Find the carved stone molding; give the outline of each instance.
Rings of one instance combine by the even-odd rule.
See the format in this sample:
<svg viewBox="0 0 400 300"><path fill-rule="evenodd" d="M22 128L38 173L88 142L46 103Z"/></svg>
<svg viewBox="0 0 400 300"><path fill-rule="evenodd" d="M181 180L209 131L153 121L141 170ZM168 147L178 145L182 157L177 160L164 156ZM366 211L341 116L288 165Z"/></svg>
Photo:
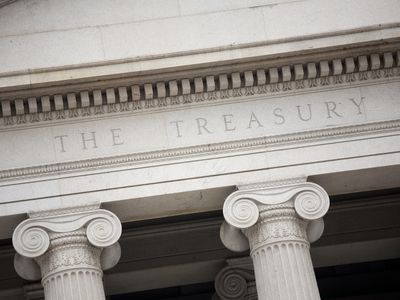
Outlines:
<svg viewBox="0 0 400 300"><path fill-rule="evenodd" d="M322 218L329 209L329 196L323 188L313 183L305 182L305 179L295 179L278 182L246 186L228 196L224 203L223 212L226 223L221 226L221 238L225 246L234 251L242 251L250 247L250 253L253 261L259 299L293 299L316 300L320 299L312 264L309 249L310 242L317 240L323 233L323 223Z"/></svg>
<svg viewBox="0 0 400 300"><path fill-rule="evenodd" d="M121 253L118 242L122 231L121 224L117 217L109 211L100 209L96 206L85 206L75 208L32 213L29 218L18 225L13 234L13 244L17 253L14 260L14 264L18 274L28 280L37 280L41 278L45 291L46 299L59 299L60 295L66 299L76 299L81 296L85 299L104 299L104 293L102 283L102 269L112 268L118 261Z"/></svg>
<svg viewBox="0 0 400 300"><path fill-rule="evenodd" d="M339 57L335 59L301 63L297 64L272 67L268 69L245 70L228 74L218 74L206 76L159 82L151 82L126 86L114 86L104 89L87 89L47 95L25 97L23 98L1 99L0 119L3 126L21 126L32 123L43 122L56 122L71 119L97 117L104 114L127 113L178 107L184 105L194 105L206 102L223 101L243 97L250 97L260 95L264 96L289 93L309 89L334 87L368 81L387 80L391 78L400 76L400 51L350 57Z"/></svg>
<svg viewBox="0 0 400 300"><path fill-rule="evenodd" d="M255 283L254 270L251 259L248 257L242 257L244 258L227 259L227 266L222 269L217 275L215 281L215 287L217 295L216 299L229 300L240 299L244 299L248 300L253 299L257 299L257 294L255 288Z"/></svg>

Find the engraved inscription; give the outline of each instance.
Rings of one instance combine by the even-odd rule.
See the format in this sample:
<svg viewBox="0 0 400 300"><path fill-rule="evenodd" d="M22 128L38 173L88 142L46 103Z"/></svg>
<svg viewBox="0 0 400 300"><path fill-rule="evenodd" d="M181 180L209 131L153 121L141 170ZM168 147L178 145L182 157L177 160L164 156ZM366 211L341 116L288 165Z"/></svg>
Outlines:
<svg viewBox="0 0 400 300"><path fill-rule="evenodd" d="M244 129L250 130L262 128L269 129L289 124L295 125L296 122L305 123L310 123L317 120L321 126L325 121L327 126L333 126L332 122L338 121L339 123L346 118L351 118L355 116L365 115L365 97L354 97L338 101L331 100L313 104L309 103L293 105L293 107L272 107L266 112L250 111L246 114L245 110L234 113L223 113L216 117L199 116L194 119L185 119L169 121L169 130L173 132L172 136L179 139L185 138L188 134L202 136L212 135L216 133L225 133L237 131Z"/></svg>
<svg viewBox="0 0 400 300"><path fill-rule="evenodd" d="M124 141L122 135L122 128L113 128L109 130L109 140L102 140L101 143L97 141L97 131L85 132L80 132L79 134L69 135L59 135L54 137L56 145L56 151L61 152L66 152L70 149L71 143L79 143L82 150L96 149L100 147L105 144L113 146L119 146L124 145Z"/></svg>
<svg viewBox="0 0 400 300"><path fill-rule="evenodd" d="M347 117L361 116L365 114L365 97L353 97L341 101L329 100L312 104L307 102L302 104L294 103L290 106L271 106L266 109L255 110L253 109L246 111L245 109L233 112L226 111L223 106L220 114L213 114L211 117L207 115L195 115L192 119L182 115L182 119L170 120L167 122L165 130L169 131L171 137L180 140L197 136L207 137L208 136L222 136L238 132L245 134L252 131L263 134L267 134L277 128L285 126L292 126L296 129L296 122L303 124L310 123L316 120L320 126L324 122L340 121ZM108 146L114 147L126 145L126 137L132 137L133 133L129 128L109 128L102 130L101 139L99 135L100 132L93 130L84 131L72 134L62 134L54 136L55 148L58 153L65 153L71 150L72 145L79 145L79 149L86 152L91 151ZM156 136L158 132L154 132L151 136Z"/></svg>
<svg viewBox="0 0 400 300"><path fill-rule="evenodd" d="M37 165L53 164L112 157L122 157L133 155L147 157L151 155L155 156L166 151L179 155L181 149L196 149L206 145L216 149L226 144L253 139L277 141L286 140L288 134L294 138L299 134L308 132L311 134L301 135L307 139L319 135L319 130L337 132L336 128L372 124L400 119L400 104L399 100L400 86L397 81L390 83L350 87L328 91L319 91L281 96L258 96L251 99L236 98L231 101L209 103L208 105L195 105L187 107L178 106L170 110L160 110L145 114L135 111L122 115L118 118L101 118L90 121L69 123L58 122L53 125L24 128L19 128L17 136L14 130L0 130L1 139L12 143L0 143L0 152L3 156L12 158L17 155L18 159L5 159L0 162L0 170L5 170L30 166L34 160ZM19 149L18 153L13 149Z"/></svg>

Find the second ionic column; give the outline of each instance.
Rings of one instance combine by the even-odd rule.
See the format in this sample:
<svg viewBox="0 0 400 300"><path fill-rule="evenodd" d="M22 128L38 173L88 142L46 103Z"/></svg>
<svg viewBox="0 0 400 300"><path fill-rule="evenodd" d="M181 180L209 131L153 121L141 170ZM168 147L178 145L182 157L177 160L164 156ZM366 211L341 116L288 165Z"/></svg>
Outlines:
<svg viewBox="0 0 400 300"><path fill-rule="evenodd" d="M221 228L221 239L228 248L235 251L242 251L249 247L254 266L257 289L258 299L263 300L287 299L310 300L320 299L318 288L309 251L310 243L318 239L323 231L323 218L329 207L329 198L324 189L317 185L312 183L296 180L292 181L268 183L255 186L246 186L233 193L225 200L223 212L226 221Z"/></svg>

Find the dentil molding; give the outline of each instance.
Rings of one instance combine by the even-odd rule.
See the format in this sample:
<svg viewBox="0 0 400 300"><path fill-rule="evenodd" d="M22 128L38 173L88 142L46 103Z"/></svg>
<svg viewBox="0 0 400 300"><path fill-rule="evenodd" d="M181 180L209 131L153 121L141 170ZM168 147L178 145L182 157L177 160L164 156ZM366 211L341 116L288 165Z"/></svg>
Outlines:
<svg viewBox="0 0 400 300"><path fill-rule="evenodd" d="M353 57L340 57L333 59L279 66L263 69L245 70L238 72L219 74L175 80L118 86L113 86L103 89L93 89L73 90L69 92L19 98L1 97L0 118L0 127L7 128L22 127L44 122L44 124L69 120L91 119L110 114L128 114L167 109L174 109L187 105L203 105L208 102L223 101L243 97L249 97L257 95L271 96L316 89L338 87L372 81L387 80L391 78L400 76L400 51L370 54Z"/></svg>

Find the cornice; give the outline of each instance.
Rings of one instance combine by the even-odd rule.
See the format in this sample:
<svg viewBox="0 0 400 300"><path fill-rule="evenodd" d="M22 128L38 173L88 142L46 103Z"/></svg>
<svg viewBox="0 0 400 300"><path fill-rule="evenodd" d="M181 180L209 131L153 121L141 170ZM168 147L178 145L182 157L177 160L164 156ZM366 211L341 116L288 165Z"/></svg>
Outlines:
<svg viewBox="0 0 400 300"><path fill-rule="evenodd" d="M133 82L147 83L157 76L158 81L194 77L188 74L207 75L228 72L235 70L241 71L245 69L250 69L282 65L282 61L289 63L302 63L308 61L317 61L332 58L371 54L378 50L382 52L392 51L398 49L400 33L400 23L384 23L364 27L317 33L286 38L270 39L264 41L225 45L216 47L149 55L127 58L49 67L19 70L0 73L0 93L12 94L17 93L23 97L32 95L26 95L25 91L31 91L32 89L60 91L63 87L67 88L88 85L92 88L113 86L108 84L112 81L127 82L129 86ZM54 94L51 92L46 92L42 94ZM35 96L41 96L39 91ZM248 67L243 67L244 63ZM211 67L214 71L210 72Z"/></svg>
<svg viewBox="0 0 400 300"><path fill-rule="evenodd" d="M243 98L260 97L271 97L288 94L323 89L337 88L361 84L385 81L400 77L400 51L387 52L331 59L284 65L268 68L253 69L181 79L120 86L116 85L108 88L83 89L31 97L1 99L0 116L0 129L13 128L22 128L36 124L46 126L50 124L69 121L89 120L104 116L124 115L158 111L168 109L177 109L192 106L231 101Z"/></svg>

